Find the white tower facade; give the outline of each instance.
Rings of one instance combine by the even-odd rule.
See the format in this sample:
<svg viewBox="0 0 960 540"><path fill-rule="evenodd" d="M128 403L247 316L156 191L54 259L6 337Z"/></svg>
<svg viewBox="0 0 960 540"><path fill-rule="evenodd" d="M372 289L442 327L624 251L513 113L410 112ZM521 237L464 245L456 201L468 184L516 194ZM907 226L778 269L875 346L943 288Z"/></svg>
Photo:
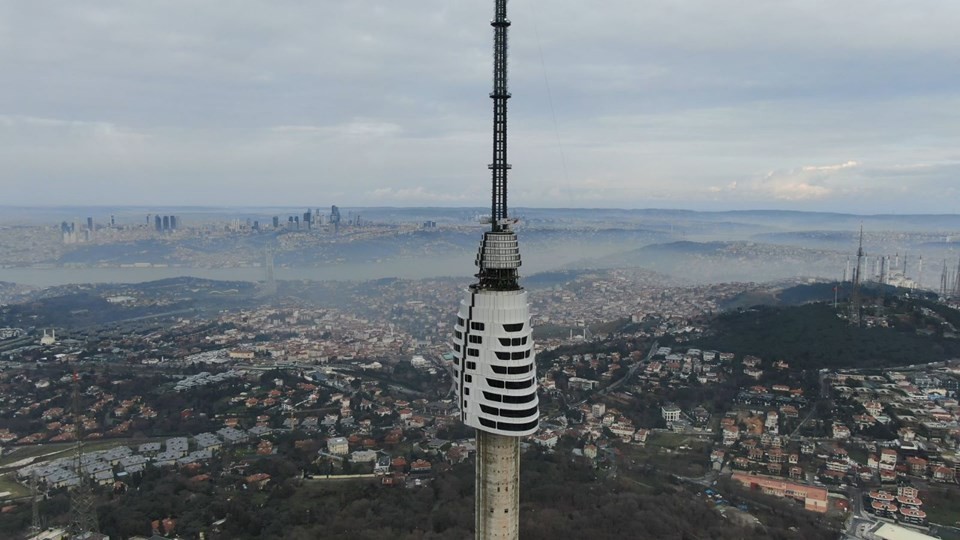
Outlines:
<svg viewBox="0 0 960 540"><path fill-rule="evenodd" d="M513 437L529 435L537 431L538 423L538 402L534 351L526 291L479 291L470 289L461 302L454 334L455 363L455 371L462 421L469 426L494 434Z"/></svg>

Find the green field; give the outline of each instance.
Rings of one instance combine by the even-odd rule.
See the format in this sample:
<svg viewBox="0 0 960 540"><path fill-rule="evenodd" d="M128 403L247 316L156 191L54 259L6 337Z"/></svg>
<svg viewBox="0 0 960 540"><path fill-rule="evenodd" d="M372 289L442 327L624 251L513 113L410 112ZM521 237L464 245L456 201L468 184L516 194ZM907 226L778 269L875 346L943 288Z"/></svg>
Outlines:
<svg viewBox="0 0 960 540"><path fill-rule="evenodd" d="M867 463L868 451L864 448L856 446L852 446L847 448L849 456L852 459L863 465Z"/></svg>
<svg viewBox="0 0 960 540"><path fill-rule="evenodd" d="M661 472L665 472L685 476L702 476L706 471L708 466L706 453L702 453L705 443L690 436L673 433L651 433L645 446L627 445L621 447L625 462L632 466L652 465ZM690 451L676 449L685 445L691 447Z"/></svg>
<svg viewBox="0 0 960 540"><path fill-rule="evenodd" d="M63 456L74 450L74 443L53 443L19 447L0 458L0 469L9 468L12 464L28 458L42 458L38 461L45 461ZM90 452L109 449L119 446L131 446L162 439L154 439L119 439L101 440L84 444L84 451Z"/></svg>
<svg viewBox="0 0 960 540"><path fill-rule="evenodd" d="M10 496L5 496L0 499L8 499L30 496L30 489L17 482L13 473L2 475L0 475L0 493L5 492L10 492Z"/></svg>
<svg viewBox="0 0 960 540"><path fill-rule="evenodd" d="M686 446L693 450L699 450L705 447L708 443L708 439L698 437L679 433L665 432L654 432L648 435L646 446L656 448L667 448L672 450L676 450L682 446Z"/></svg>
<svg viewBox="0 0 960 540"><path fill-rule="evenodd" d="M0 458L0 468L5 468L10 466L15 463L28 458L34 458L42 456L49 456L44 459L54 458L73 447L68 443L58 443L56 444L48 444L20 447Z"/></svg>
<svg viewBox="0 0 960 540"><path fill-rule="evenodd" d="M663 432L653 432L648 435L646 446L654 447L658 447L674 449L684 444L688 437L682 434Z"/></svg>
<svg viewBox="0 0 960 540"><path fill-rule="evenodd" d="M937 523L942 525L955 526L960 522L960 489L953 488L939 489L931 489L928 496L924 498L923 510L927 513L928 520L932 523Z"/></svg>

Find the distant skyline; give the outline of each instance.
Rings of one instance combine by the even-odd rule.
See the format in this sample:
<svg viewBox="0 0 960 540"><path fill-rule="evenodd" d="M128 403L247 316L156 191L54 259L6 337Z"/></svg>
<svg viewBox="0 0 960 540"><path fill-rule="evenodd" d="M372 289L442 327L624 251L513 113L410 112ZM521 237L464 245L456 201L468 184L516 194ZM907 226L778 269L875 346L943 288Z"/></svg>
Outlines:
<svg viewBox="0 0 960 540"><path fill-rule="evenodd" d="M484 207L488 200L490 39L491 1L428 0L412 5L373 1L273 3L253 0L230 4L178 1L158 3L34 1L0 3L0 51L5 83L0 89L0 184L5 205L289 206L303 200L306 205ZM525 207L678 208L701 210L772 209L858 213L957 213L960 200L960 74L954 68L960 55L960 3L935 0L918 4L881 0L750 2L728 5L705 0L603 3L511 1L511 205Z"/></svg>

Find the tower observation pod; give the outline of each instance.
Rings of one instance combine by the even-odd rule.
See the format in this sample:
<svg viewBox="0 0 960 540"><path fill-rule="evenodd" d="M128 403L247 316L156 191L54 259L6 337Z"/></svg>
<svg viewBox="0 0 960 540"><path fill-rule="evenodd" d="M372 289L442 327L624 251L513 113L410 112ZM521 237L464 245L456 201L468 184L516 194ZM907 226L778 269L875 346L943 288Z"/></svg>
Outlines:
<svg viewBox="0 0 960 540"><path fill-rule="evenodd" d="M462 421L477 430L475 533L477 539L517 539L519 534L519 439L537 432L539 417L534 346L526 291L518 284L518 272L521 262L518 240L507 213L507 174L511 167L507 161L507 103L510 96L507 83L507 35L510 22L507 18L507 0L495 0L494 47L493 124L492 191L490 230L483 234L475 263L478 268L477 281L466 290L458 311L453 340L456 390Z"/></svg>

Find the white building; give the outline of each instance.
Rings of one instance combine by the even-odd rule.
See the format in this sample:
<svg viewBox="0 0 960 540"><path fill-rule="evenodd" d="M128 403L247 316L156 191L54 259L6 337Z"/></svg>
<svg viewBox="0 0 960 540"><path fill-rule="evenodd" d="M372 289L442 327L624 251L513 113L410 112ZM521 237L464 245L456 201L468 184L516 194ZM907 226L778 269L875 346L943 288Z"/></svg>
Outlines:
<svg viewBox="0 0 960 540"><path fill-rule="evenodd" d="M327 449L329 453L336 455L347 455L349 452L349 447L348 440L343 437L334 437L327 440Z"/></svg>
<svg viewBox="0 0 960 540"><path fill-rule="evenodd" d="M676 422L680 420L681 410L678 406L672 404L668 404L661 407L662 416L666 422Z"/></svg>

